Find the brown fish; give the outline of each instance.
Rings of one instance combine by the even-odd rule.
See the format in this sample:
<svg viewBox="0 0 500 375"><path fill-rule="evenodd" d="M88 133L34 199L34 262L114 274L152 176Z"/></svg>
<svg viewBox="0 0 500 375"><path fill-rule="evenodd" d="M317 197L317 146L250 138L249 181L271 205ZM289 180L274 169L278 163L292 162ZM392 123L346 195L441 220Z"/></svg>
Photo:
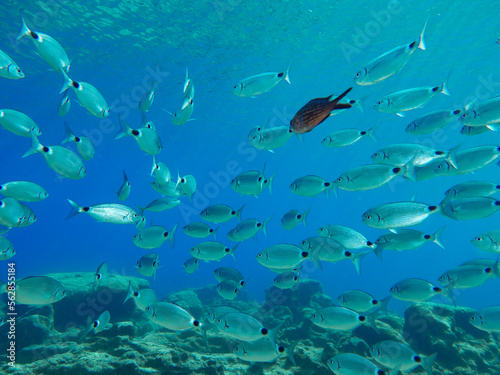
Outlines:
<svg viewBox="0 0 500 375"><path fill-rule="evenodd" d="M345 103L339 103L340 100L352 90L352 86L343 93L332 101L330 101L333 95L323 98L314 99L310 101L298 111L290 123L290 128L294 133L301 134L309 132L318 125L328 118L333 110L351 108L352 105Z"/></svg>

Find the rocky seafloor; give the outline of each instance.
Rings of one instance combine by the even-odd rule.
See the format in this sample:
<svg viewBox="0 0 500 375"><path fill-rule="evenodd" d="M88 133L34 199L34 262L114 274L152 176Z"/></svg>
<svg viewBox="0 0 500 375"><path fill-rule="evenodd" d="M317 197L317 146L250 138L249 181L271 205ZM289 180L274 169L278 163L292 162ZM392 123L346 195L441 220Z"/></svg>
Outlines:
<svg viewBox="0 0 500 375"><path fill-rule="evenodd" d="M276 341L283 346L298 340L294 353L296 366L284 354L273 363L251 363L240 360L232 352L235 343L225 338L214 329L207 331L207 346L199 329L177 332L170 331L151 322L135 305L133 301L122 304L130 279L134 290L148 287L147 281L137 278L127 278L109 274L96 291L91 289L93 273L53 274L49 276L59 280L72 293L55 304L31 310L16 323L16 366L11 368L4 362L0 368L0 372L18 375L117 374L270 374L283 375L288 374L319 375L332 373L326 365L327 359L339 353L355 353L370 359L370 347L383 339L405 342L421 355L438 354L433 367L434 374L455 375L500 375L500 335L479 330L467 322L474 310L441 304L423 303L411 305L406 309L404 317L390 313L377 318L378 332L367 326L362 326L351 332L322 329L314 325L308 317L314 309L334 305L333 300L324 294L320 283L310 280L300 282L296 289L282 291L273 287L267 289L265 302L259 304L251 300L243 293L238 297L237 308L254 316L270 328L285 320ZM229 304L217 295L214 285L198 289L186 290L171 294L165 300L178 304L200 319L207 307ZM89 313L93 319L105 310L110 311L113 327L95 335L91 334L77 344ZM0 337L7 337L8 324L0 327ZM419 367L411 374L425 374L423 368ZM2 354L7 351L3 339L1 345ZM26 311L27 307L19 307L19 313Z"/></svg>

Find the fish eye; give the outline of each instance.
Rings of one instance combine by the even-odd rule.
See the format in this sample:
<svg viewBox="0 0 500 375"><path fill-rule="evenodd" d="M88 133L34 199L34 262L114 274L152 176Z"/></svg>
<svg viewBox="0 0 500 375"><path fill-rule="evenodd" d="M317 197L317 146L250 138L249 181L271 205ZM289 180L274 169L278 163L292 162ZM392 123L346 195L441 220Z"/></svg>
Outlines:
<svg viewBox="0 0 500 375"><path fill-rule="evenodd" d="M260 252L257 256L260 258L263 256L262 252L261 254Z"/></svg>
<svg viewBox="0 0 500 375"><path fill-rule="evenodd" d="M476 317L474 316L470 318L472 319L470 320L475 321L476 319Z"/></svg>
<svg viewBox="0 0 500 375"><path fill-rule="evenodd" d="M356 79L357 78L360 76L361 72L362 71L358 71L356 75Z"/></svg>
<svg viewBox="0 0 500 375"><path fill-rule="evenodd" d="M482 241L482 237L476 237L476 241L479 241L477 242Z"/></svg>
<svg viewBox="0 0 500 375"><path fill-rule="evenodd" d="M366 214L365 219L370 220L372 218L371 215L367 215Z"/></svg>
<svg viewBox="0 0 500 375"><path fill-rule="evenodd" d="M341 182L342 180L342 178L340 177L339 178L338 177L336 181L338 182Z"/></svg>

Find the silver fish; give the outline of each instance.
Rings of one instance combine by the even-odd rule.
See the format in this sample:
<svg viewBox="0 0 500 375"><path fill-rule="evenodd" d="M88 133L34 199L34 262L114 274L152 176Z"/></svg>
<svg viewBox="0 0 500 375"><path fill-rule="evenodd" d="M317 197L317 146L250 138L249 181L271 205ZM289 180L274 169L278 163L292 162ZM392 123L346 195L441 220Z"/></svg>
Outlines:
<svg viewBox="0 0 500 375"><path fill-rule="evenodd" d="M8 228L17 227L24 227L33 224L37 219L33 212L30 208L19 202L15 199L10 197L3 197L0 201L0 224Z"/></svg>
<svg viewBox="0 0 500 375"><path fill-rule="evenodd" d="M396 375L398 371L383 372L380 368L365 358L353 353L340 353L328 360L327 365L336 375Z"/></svg>
<svg viewBox="0 0 500 375"><path fill-rule="evenodd" d="M120 187L116 193L119 200L122 201L126 200L130 194L131 189L131 185L127 177L125 170L123 170L123 182ZM141 210L141 214L143 210L139 207Z"/></svg>
<svg viewBox="0 0 500 375"><path fill-rule="evenodd" d="M72 217L82 212L87 213L96 220L100 222L105 222L119 224L132 224L130 223L138 224L142 219L141 215L129 207L124 205L111 203L107 204L101 204L90 206L80 206L74 202L68 199L71 206L71 210L67 217L67 219Z"/></svg>
<svg viewBox="0 0 500 375"><path fill-rule="evenodd" d="M196 190L196 181L194 176L192 175L187 175L182 177L178 176L177 183L176 185L180 187L184 193L184 194L190 198L194 193Z"/></svg>
<svg viewBox="0 0 500 375"><path fill-rule="evenodd" d="M189 121L195 120L190 118L194 110L194 98L188 98L184 98L182 105L176 110L172 113L173 112L166 111L171 115L172 123L177 126L180 126Z"/></svg>
<svg viewBox="0 0 500 375"><path fill-rule="evenodd" d="M236 192L243 195L251 195L256 196L261 193L262 193L265 187L269 187L270 194L272 191L272 182L274 177L274 173L269 179L265 177L265 164L262 173L260 171L254 170L242 173L236 176L231 182L231 188Z"/></svg>
<svg viewBox="0 0 500 375"><path fill-rule="evenodd" d="M277 288L282 289L290 289L294 287L299 281L299 277L300 277L299 273L292 271L285 271L287 272L280 273L273 281L273 283Z"/></svg>
<svg viewBox="0 0 500 375"><path fill-rule="evenodd" d="M232 280L236 282L240 287L245 285L243 284L245 284L243 276L239 271L234 268L230 267L222 267L215 269L213 272L216 279L220 282L227 280Z"/></svg>
<svg viewBox="0 0 500 375"><path fill-rule="evenodd" d="M439 206L433 206L417 202L398 202L396 203L382 204L365 212L362 217L362 220L365 224L375 228L386 229L392 229L416 225L426 220L430 216L438 212L441 210Z"/></svg>
<svg viewBox="0 0 500 375"><path fill-rule="evenodd" d="M364 324L372 326L376 329L375 320L360 314L353 310L344 307L334 306L323 308L315 311L311 318L312 322L321 328L341 330L353 330Z"/></svg>
<svg viewBox="0 0 500 375"><path fill-rule="evenodd" d="M156 191L163 195L166 195L172 197L179 197L184 196L186 195L182 189L181 186L177 185L175 182L171 181L167 184L165 185L158 183L158 181L152 181L151 183L150 181L150 186Z"/></svg>
<svg viewBox="0 0 500 375"><path fill-rule="evenodd" d="M320 227L316 232L321 236L330 237L342 245L346 248L352 250L360 250L366 248L375 249L376 245L370 241L368 241L364 235L353 229L345 226L332 224Z"/></svg>
<svg viewBox="0 0 500 375"><path fill-rule="evenodd" d="M0 185L0 193L7 197L11 197L16 199L20 201L31 202L35 202L40 201L46 199L49 195L45 189L39 185L32 182L24 181L12 181Z"/></svg>
<svg viewBox="0 0 500 375"><path fill-rule="evenodd" d="M161 185L168 185L171 181L171 174L169 168L162 162L156 163L155 157L153 154L153 164L151 172L152 173L150 174L155 176L157 182Z"/></svg>
<svg viewBox="0 0 500 375"><path fill-rule="evenodd" d="M199 266L200 260L194 257L190 257L184 264L184 268L187 274L190 274L195 272Z"/></svg>
<svg viewBox="0 0 500 375"><path fill-rule="evenodd" d="M212 234L214 235L214 240L216 237L216 231L217 231L219 227L215 228L216 229L211 228L208 224L199 222L195 222L187 225L183 227L183 232L189 236L197 238L204 238Z"/></svg>
<svg viewBox="0 0 500 375"><path fill-rule="evenodd" d="M435 296L443 293L443 289L434 285L426 280L411 278L413 279L406 279L399 282L392 286L390 290L390 294L394 297L400 300L410 302L423 302L428 300Z"/></svg>
<svg viewBox="0 0 500 375"><path fill-rule="evenodd" d="M292 182L290 186L290 190L294 193L298 195L311 197L319 194L324 191L328 198L328 192L332 185L331 183L318 176L312 175L308 175L299 178Z"/></svg>
<svg viewBox="0 0 500 375"><path fill-rule="evenodd" d="M194 98L195 90L193 82L189 77L188 70L188 68L186 68L186 73L183 91L184 97L185 99L189 99L190 100Z"/></svg>
<svg viewBox="0 0 500 375"><path fill-rule="evenodd" d="M435 167L435 173L439 175L448 176L459 175L473 172L489 165L496 161L500 158L500 147L496 146L489 146L485 145L470 148L456 153L456 168L446 161L444 161Z"/></svg>
<svg viewBox="0 0 500 375"><path fill-rule="evenodd" d="M452 110L445 109L441 110L433 111L412 121L405 129L406 132L413 135L420 135L430 133L442 128L446 126L453 121L459 117L462 112L460 109Z"/></svg>
<svg viewBox="0 0 500 375"><path fill-rule="evenodd" d="M167 239L173 248L175 244L175 234L177 227L176 223L171 231L168 231L166 227L154 225L144 229L139 232L134 236L132 240L135 245L141 248L146 249L160 248Z"/></svg>
<svg viewBox="0 0 500 375"><path fill-rule="evenodd" d="M351 129L344 129L333 132L326 136L321 142L324 146L333 148L336 147L342 147L354 144L358 141L363 138L368 137L375 141L377 141L375 134L375 132L378 128L380 124L378 124L367 130Z"/></svg>
<svg viewBox="0 0 500 375"><path fill-rule="evenodd" d="M380 236L376 241L377 248L375 251L380 253L383 250L395 250L400 251L416 249L429 242L433 242L444 249L440 236L445 227L443 227L433 234L426 234L417 230L407 229L398 229Z"/></svg>
<svg viewBox="0 0 500 375"><path fill-rule="evenodd" d="M191 248L189 251L192 256L198 259L206 261L218 261L224 257L229 254L234 257L234 253L237 248L239 244L231 248L226 247L225 245L219 242L211 241L203 242Z"/></svg>
<svg viewBox="0 0 500 375"><path fill-rule="evenodd" d="M281 224L284 229L289 230L294 228L297 224L301 222L303 223L305 227L307 227L307 223L306 221L310 208L303 212L305 213L301 213L297 210L293 209L284 214L284 215L281 220Z"/></svg>
<svg viewBox="0 0 500 375"><path fill-rule="evenodd" d="M285 352L290 361L295 365L295 360L293 356L293 350L298 342L294 342L287 348L278 345L274 345L268 340L263 338L253 342L239 342L232 352L239 358L246 361L255 362L273 362Z"/></svg>
<svg viewBox="0 0 500 375"><path fill-rule="evenodd" d="M261 230L267 237L266 228L268 223L272 216L261 222L256 219L247 219L241 222L235 227L228 232L227 238L232 241L243 241L252 237L256 238L258 231Z"/></svg>
<svg viewBox="0 0 500 375"><path fill-rule="evenodd" d="M74 142L80 155L81 155L83 159L88 161L92 159L94 155L94 147L92 141L88 137L82 136L79 137L74 135L68 125L65 122L65 136L61 142L63 144L70 142Z"/></svg>
<svg viewBox="0 0 500 375"><path fill-rule="evenodd" d="M146 128L132 129L127 122L120 117L120 121L121 131L117 133L114 139L120 139L126 136L130 136L134 138L140 148L147 153L152 155L156 155L163 149L162 143L156 131Z"/></svg>
<svg viewBox="0 0 500 375"><path fill-rule="evenodd" d="M478 197L464 198L455 200L451 200L449 196L441 203L441 213L446 216L455 220L468 220L486 218L497 212L500 207L500 201L490 197Z"/></svg>
<svg viewBox="0 0 500 375"><path fill-rule="evenodd" d="M226 205L221 204L217 204L208 207L201 211L200 216L205 220L209 222L216 223L223 223L228 221L235 216L241 222L241 213L246 204L244 204L237 212L230 207Z"/></svg>
<svg viewBox="0 0 500 375"><path fill-rule="evenodd" d="M485 196L489 196L494 194L500 191L500 184L484 181L469 181L455 185L446 191L445 195L450 197L452 199L460 199L465 198Z"/></svg>
<svg viewBox="0 0 500 375"><path fill-rule="evenodd" d="M280 273L294 269L307 259L313 259L312 254L300 247L289 244L278 244L265 249L256 256L257 261L262 265L272 270Z"/></svg>
<svg viewBox="0 0 500 375"><path fill-rule="evenodd" d="M485 133L491 131L487 126L470 126L464 125L466 126L463 126L460 132L462 135L469 136L473 136Z"/></svg>
<svg viewBox="0 0 500 375"><path fill-rule="evenodd" d="M58 114L62 117L66 115L69 111L71 106L71 101L68 95L66 93L61 100L58 109Z"/></svg>
<svg viewBox="0 0 500 375"><path fill-rule="evenodd" d="M428 375L432 375L432 365L436 358L437 354L434 354L427 357L419 355L408 346L398 342L389 340L385 340L379 342L372 347L371 352L374 359L379 363L391 369L396 368L403 373L410 372L417 367L422 366Z"/></svg>
<svg viewBox="0 0 500 375"><path fill-rule="evenodd" d="M144 112L148 111L154 100L155 94L155 86L156 82L154 80L153 82L150 89L150 90L143 94L140 100L139 105L139 110L143 112Z"/></svg>
<svg viewBox="0 0 500 375"><path fill-rule="evenodd" d="M151 202L145 207L144 208L137 205L141 212L145 211L156 212L161 212L166 210L171 209L177 206L181 203L179 199L170 197L166 198L163 198L157 199Z"/></svg>
<svg viewBox="0 0 500 375"><path fill-rule="evenodd" d="M223 298L229 300L234 300L238 294L240 286L240 284L233 280L223 280L217 285L216 289L218 294Z"/></svg>
<svg viewBox="0 0 500 375"><path fill-rule="evenodd" d="M93 286L94 288L98 286L99 283L102 279L107 273L108 271L108 267L106 263L104 262L98 266L98 267L95 273L94 278Z"/></svg>
<svg viewBox="0 0 500 375"><path fill-rule="evenodd" d="M427 20L420 35L419 40L406 44L400 45L370 61L367 65L356 74L354 81L359 85L371 85L379 82L393 75L403 68L409 60L412 54L418 49L425 50L426 48L424 40L424 35L428 20Z"/></svg>
<svg viewBox="0 0 500 375"><path fill-rule="evenodd" d="M147 307L152 305L157 302L157 298L156 294L153 289L145 288L147 289L141 289L136 291L132 290L131 281L129 281L129 285L128 287L127 294L122 304L123 304L132 297L136 305L140 310L145 311Z"/></svg>
<svg viewBox="0 0 500 375"><path fill-rule="evenodd" d="M87 327L82 334L78 340L78 342L82 341L88 334L93 331L95 335L100 332L111 328L112 324L110 322L110 313L106 310L94 321L90 321L90 316L88 316L87 323Z"/></svg>
<svg viewBox="0 0 500 375"><path fill-rule="evenodd" d="M67 293L64 289L63 285L58 281L52 278L44 276L32 276L34 277L29 277L16 281L15 288L15 296L16 304L39 306L51 304L57 302L66 297ZM1 284L0 293L7 292L7 286Z"/></svg>
<svg viewBox="0 0 500 375"><path fill-rule="evenodd" d="M476 287L485 283L491 276L493 274L499 277L498 260L493 268L479 265L472 265L460 266L450 270L441 275L438 280L441 284L450 288L454 288L463 289Z"/></svg>
<svg viewBox="0 0 500 375"><path fill-rule="evenodd" d="M286 71L278 73L274 72L264 73L248 77L242 80L233 86L232 93L237 96L244 97L252 97L269 91L281 81L284 79L290 84L289 73L290 65Z"/></svg>
<svg viewBox="0 0 500 375"><path fill-rule="evenodd" d="M379 306L380 301L377 300L372 296L368 293L360 290L351 290L341 294L337 299L338 303L343 307L353 310L359 313L364 313L369 311Z"/></svg>
<svg viewBox="0 0 500 375"><path fill-rule="evenodd" d="M448 151L444 151L436 150L426 146L410 143L405 144L395 144L387 146L379 150L372 155L371 159L376 163L386 164L396 166L404 166L411 162L412 166L423 166L437 159L445 159L452 165L457 166L457 152L460 145L455 147Z"/></svg>
<svg viewBox="0 0 500 375"><path fill-rule="evenodd" d="M252 146L258 149L267 150L273 152L274 149L284 146L293 134L293 131L291 131L289 126L279 126L275 127L269 128L266 129L262 127L256 127L251 130L248 135L248 140Z"/></svg>
<svg viewBox="0 0 500 375"><path fill-rule="evenodd" d="M149 306L145 310L146 314L151 321L166 328L177 331L182 331L196 327L201 327L202 323L197 320L188 312L179 306L168 302L156 302Z"/></svg>
<svg viewBox="0 0 500 375"><path fill-rule="evenodd" d="M153 276L156 281L156 272L159 267L159 258L158 254L154 253L149 253L151 254L144 255L137 263L136 267L139 273L143 276L149 277Z"/></svg>
<svg viewBox="0 0 500 375"><path fill-rule="evenodd" d="M21 69L13 59L0 49L0 77L11 79L17 79L24 78L25 76Z"/></svg>
<svg viewBox="0 0 500 375"><path fill-rule="evenodd" d="M495 253L500 253L500 230L494 230L492 231L485 232L477 236L472 240L472 244L483 250Z"/></svg>
<svg viewBox="0 0 500 375"><path fill-rule="evenodd" d="M12 244L9 240L1 236L0 237L0 260L7 260L11 258L15 255L16 255L16 252L13 245Z"/></svg>
<svg viewBox="0 0 500 375"><path fill-rule="evenodd" d="M40 136L42 133L40 129L36 123L29 117L23 113L15 110L9 109L2 109L0 112L0 126L6 130L18 135L30 138L33 133L36 136Z"/></svg>
<svg viewBox="0 0 500 375"><path fill-rule="evenodd" d="M500 306L493 306L495 307L486 308L476 313L471 317L469 319L470 324L479 329L484 331L491 332L500 332Z"/></svg>
<svg viewBox="0 0 500 375"><path fill-rule="evenodd" d="M231 307L225 306L217 306L211 309L207 310L206 311L204 317L205 321L209 323L216 323L217 319L228 313L239 313L239 311L238 310Z"/></svg>
<svg viewBox="0 0 500 375"><path fill-rule="evenodd" d="M475 105L471 109L472 103L466 107L466 110L459 119L462 124L468 126L474 127L481 126L485 126L491 130L497 130L496 128L500 120L500 95Z"/></svg>

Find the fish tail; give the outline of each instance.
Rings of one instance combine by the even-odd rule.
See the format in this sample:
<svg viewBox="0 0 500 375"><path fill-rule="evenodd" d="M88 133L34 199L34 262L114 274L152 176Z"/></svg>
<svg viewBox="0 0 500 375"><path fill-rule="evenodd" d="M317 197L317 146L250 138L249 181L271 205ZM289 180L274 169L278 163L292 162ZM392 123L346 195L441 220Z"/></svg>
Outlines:
<svg viewBox="0 0 500 375"><path fill-rule="evenodd" d="M264 234L265 235L267 236L266 230L268 222L271 220L272 216L272 215L264 221L262 225L262 230Z"/></svg>
<svg viewBox="0 0 500 375"><path fill-rule="evenodd" d="M367 131L367 135L373 140L376 142L378 142L378 140L375 134L375 133L378 129L381 124L381 122L379 122L379 123L375 125Z"/></svg>
<svg viewBox="0 0 500 375"><path fill-rule="evenodd" d="M75 137L71 130L66 122L64 122L65 130L65 135L63 139L62 139L60 143L63 144L67 143L74 140Z"/></svg>
<svg viewBox="0 0 500 375"><path fill-rule="evenodd" d="M370 253L371 253L372 250L368 250L363 252L357 253L352 255L351 259L356 270L359 276L360 273L360 264L362 259Z"/></svg>
<svg viewBox="0 0 500 375"><path fill-rule="evenodd" d="M445 95L449 96L451 95L448 89L448 82L452 72L452 70L451 68L446 79L443 83L442 86L440 93L444 94Z"/></svg>
<svg viewBox="0 0 500 375"><path fill-rule="evenodd" d="M427 357L423 357L422 366L425 370L427 374L428 375L433 375L432 368L433 363L434 363L437 356L437 353L435 353Z"/></svg>
<svg viewBox="0 0 500 375"><path fill-rule="evenodd" d="M286 349L286 354L287 356L293 364L295 367L296 365L296 363L293 354L295 348L299 341L293 341Z"/></svg>
<svg viewBox="0 0 500 375"><path fill-rule="evenodd" d="M32 133L34 132L30 132L32 140L32 145L22 156L22 158L26 157L35 153L38 152L43 149L43 145L39 142L37 137Z"/></svg>
<svg viewBox="0 0 500 375"><path fill-rule="evenodd" d="M0 294L5 293L9 292L8 291L6 283L5 285L1 280L0 282Z"/></svg>
<svg viewBox="0 0 500 375"><path fill-rule="evenodd" d="M275 171L269 179L269 183L268 185L270 193L271 195L272 193L272 184L274 177L276 173Z"/></svg>
<svg viewBox="0 0 500 375"><path fill-rule="evenodd" d="M350 88L343 92L340 96L336 97L332 102L331 100L332 105L334 105L333 109L340 109L349 108L353 107L349 104L345 103L339 103L339 101L343 98L351 91L353 87L350 87Z"/></svg>
<svg viewBox="0 0 500 375"><path fill-rule="evenodd" d="M272 329L269 329L268 331L267 338L271 343L273 348L274 347L276 346L275 342L276 340L276 336L278 332L282 327L284 323L285 322L282 322Z"/></svg>
<svg viewBox="0 0 500 375"><path fill-rule="evenodd" d="M420 36L418 48L422 50L426 50L426 46L424 38L424 36L428 22L429 18L429 16L428 16L421 33Z"/></svg>
<svg viewBox="0 0 500 375"><path fill-rule="evenodd" d="M125 170L123 170L123 178L124 182L128 182L128 180Z"/></svg>
<svg viewBox="0 0 500 375"><path fill-rule="evenodd" d="M446 159L455 169L458 169L458 165L456 157L457 152L461 146L461 144L454 147L450 150L448 151Z"/></svg>
<svg viewBox="0 0 500 375"><path fill-rule="evenodd" d="M131 286L131 282L129 279L128 291L127 289L127 294L122 304L122 305L133 296L133 292L134 293Z"/></svg>
<svg viewBox="0 0 500 375"><path fill-rule="evenodd" d="M131 128L127 122L119 116L119 121L121 130L116 134L114 138L115 140L120 139L130 134L131 134Z"/></svg>
<svg viewBox="0 0 500 375"><path fill-rule="evenodd" d="M495 275L500 278L500 265L499 260L500 262L500 256L499 256L496 261L494 265L493 270Z"/></svg>
<svg viewBox="0 0 500 375"><path fill-rule="evenodd" d="M436 232L433 236L433 242L434 242L439 246L444 249L445 249L444 245L441 242L441 234L443 230L444 230L446 226L444 226Z"/></svg>
<svg viewBox="0 0 500 375"><path fill-rule="evenodd" d="M332 182L332 188L331 188L333 191L334 196L337 198L338 198L338 189L337 185Z"/></svg>
<svg viewBox="0 0 500 375"><path fill-rule="evenodd" d="M414 181L414 183L417 179L414 164L413 166L414 157L413 159L409 161L406 165L403 166L403 176L411 181Z"/></svg>
<svg viewBox="0 0 500 375"><path fill-rule="evenodd" d="M454 295L454 292L455 282L453 282L449 284L442 289L444 295L452 302L455 307L457 307Z"/></svg>
<svg viewBox="0 0 500 375"><path fill-rule="evenodd" d="M153 176L155 169L156 171L157 165L155 160L155 156L153 154L153 164L151 170L150 176Z"/></svg>
<svg viewBox="0 0 500 375"><path fill-rule="evenodd" d="M364 114L364 104L363 104L365 101L371 94L367 94L369 95L364 96L358 100L358 104L354 106L356 106L360 112Z"/></svg>
<svg viewBox="0 0 500 375"><path fill-rule="evenodd" d="M67 74L63 69L60 69L61 74L63 75L64 81L62 86L59 92L60 95L73 85L73 80L71 80Z"/></svg>
<svg viewBox="0 0 500 375"><path fill-rule="evenodd" d="M175 225L168 235L168 239L172 248L174 247L175 243L175 233L177 229L178 224L175 224Z"/></svg>
<svg viewBox="0 0 500 375"><path fill-rule="evenodd" d="M139 215L142 215L145 209L145 208L142 207L138 205L134 205L139 209Z"/></svg>
<svg viewBox="0 0 500 375"><path fill-rule="evenodd" d="M377 317L380 313L380 309L378 309L373 312L367 315L366 318L366 324L372 328L378 333L379 333L378 327L377 327L376 323L376 319Z"/></svg>
<svg viewBox="0 0 500 375"><path fill-rule="evenodd" d="M289 65L285 73L285 78L284 78L290 85L291 83L289 75L289 72L291 65L293 61L294 60L292 60Z"/></svg>
<svg viewBox="0 0 500 375"><path fill-rule="evenodd" d="M316 251L314 252L313 252L311 257L310 259L313 264L320 270L323 270L321 262L317 251Z"/></svg>
<svg viewBox="0 0 500 375"><path fill-rule="evenodd" d="M16 36L16 41L19 41L22 37L30 35L31 30L28 28L26 24L21 9L21 15L22 23L21 30L17 37Z"/></svg>
<svg viewBox="0 0 500 375"><path fill-rule="evenodd" d="M234 253L240 244L241 243L240 241L237 245L230 249L229 253L233 258L234 259L236 260L234 256Z"/></svg>
<svg viewBox="0 0 500 375"><path fill-rule="evenodd" d="M377 257L382 263L383 259L383 246L379 245L375 245L377 246L373 248L373 251Z"/></svg>
<svg viewBox="0 0 500 375"><path fill-rule="evenodd" d="M213 234L215 240L216 238L216 234L217 230L221 227L219 225L218 227L214 229Z"/></svg>
<svg viewBox="0 0 500 375"><path fill-rule="evenodd" d="M236 212L236 215L237 219L241 222L241 213L246 204L243 204L240 209Z"/></svg>
<svg viewBox="0 0 500 375"><path fill-rule="evenodd" d="M80 206L71 200L69 199L67 199L69 203L71 206L71 210L67 216L66 219L68 219L82 212L83 212L83 208L84 207Z"/></svg>
<svg viewBox="0 0 500 375"><path fill-rule="evenodd" d="M307 228L307 217L311 209L312 208L308 208L303 214L301 220L306 228Z"/></svg>

